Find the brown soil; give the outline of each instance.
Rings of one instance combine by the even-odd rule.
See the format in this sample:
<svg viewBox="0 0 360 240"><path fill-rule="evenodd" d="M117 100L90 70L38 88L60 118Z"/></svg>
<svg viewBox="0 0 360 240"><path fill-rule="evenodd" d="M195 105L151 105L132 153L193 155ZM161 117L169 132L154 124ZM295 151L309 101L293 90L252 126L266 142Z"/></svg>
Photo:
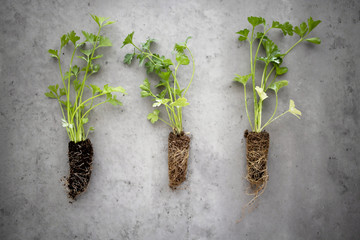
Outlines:
<svg viewBox="0 0 360 240"><path fill-rule="evenodd" d="M174 189L186 180L187 167L187 163L189 155L190 137L184 134L177 135L171 132L168 139L168 164L169 184L170 188Z"/></svg>
<svg viewBox="0 0 360 240"><path fill-rule="evenodd" d="M267 165L267 161L270 139L269 134L265 131L259 133L253 132L249 132L246 129L244 136L246 140L246 148L247 170L247 174L246 179L250 182L253 192L250 194L255 195L253 200L248 204L250 205L254 202L259 195L261 195L266 186L268 180Z"/></svg>
<svg viewBox="0 0 360 240"><path fill-rule="evenodd" d="M87 140L75 143L71 141L68 146L69 151L68 153L70 169L70 173L67 179L66 179L68 187L68 195L70 199L74 200L80 194L86 190L90 180L92 169L93 148L90 139L85 139Z"/></svg>

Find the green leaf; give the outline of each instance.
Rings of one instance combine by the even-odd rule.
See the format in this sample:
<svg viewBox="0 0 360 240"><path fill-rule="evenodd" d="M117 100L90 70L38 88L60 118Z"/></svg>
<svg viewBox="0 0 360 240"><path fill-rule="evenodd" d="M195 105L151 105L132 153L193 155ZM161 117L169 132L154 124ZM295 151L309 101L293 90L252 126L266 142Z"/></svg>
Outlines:
<svg viewBox="0 0 360 240"><path fill-rule="evenodd" d="M124 41L123 40L123 44L121 48L123 48L125 45L130 44L132 43L132 39L133 39L134 32L133 32L129 34L128 34Z"/></svg>
<svg viewBox="0 0 360 240"><path fill-rule="evenodd" d="M179 53L183 53L184 51L187 47L187 41L193 37L189 36L188 36L185 41L186 42L180 42L175 44L174 49L176 51Z"/></svg>
<svg viewBox="0 0 360 240"><path fill-rule="evenodd" d="M57 99L57 95L56 97L55 94L52 92L46 92L45 95L47 97Z"/></svg>
<svg viewBox="0 0 360 240"><path fill-rule="evenodd" d="M295 108L295 104L293 100L290 100L289 108L289 112L293 114L295 116L300 119L299 115L300 117L301 115L301 111L299 111L299 110Z"/></svg>
<svg viewBox="0 0 360 240"><path fill-rule="evenodd" d="M65 88L60 88L59 90L60 94L59 97L66 95L66 91Z"/></svg>
<svg viewBox="0 0 360 240"><path fill-rule="evenodd" d="M308 38L304 40L315 44L320 44L321 42L320 38L316 37L312 38Z"/></svg>
<svg viewBox="0 0 360 240"><path fill-rule="evenodd" d="M104 24L102 25L105 26L115 23L115 21L109 21Z"/></svg>
<svg viewBox="0 0 360 240"><path fill-rule="evenodd" d="M174 50L178 52L179 53L183 53L186 48L186 47L185 43L176 43L174 47Z"/></svg>
<svg viewBox="0 0 360 240"><path fill-rule="evenodd" d="M101 55L98 55L94 57L91 58L92 60L102 58L103 56L103 54L99 54Z"/></svg>
<svg viewBox="0 0 360 240"><path fill-rule="evenodd" d="M171 72L162 72L158 73L158 76L162 79L166 81L168 81L171 75Z"/></svg>
<svg viewBox="0 0 360 240"><path fill-rule="evenodd" d="M247 82L250 78L252 74L244 75L246 76L241 76L237 74L236 73L236 77L232 80L235 81L239 82L241 83L245 86Z"/></svg>
<svg viewBox="0 0 360 240"><path fill-rule="evenodd" d="M140 89L145 90L143 91L151 92L150 85L150 83L148 79L147 78L142 82L144 83L140 85Z"/></svg>
<svg viewBox="0 0 360 240"><path fill-rule="evenodd" d="M72 42L74 46L76 46L76 42L81 39L80 38L80 37L75 35L77 34L73 31L71 31L71 32L67 34L68 39Z"/></svg>
<svg viewBox="0 0 360 240"><path fill-rule="evenodd" d="M308 30L307 24L304 22L303 22L299 25L301 26L297 26L294 28L294 32L300 36L301 37L303 37L306 33Z"/></svg>
<svg viewBox="0 0 360 240"><path fill-rule="evenodd" d="M283 25L282 32L283 30L284 35L286 35L286 33L291 36L293 36L293 25L288 22L285 22Z"/></svg>
<svg viewBox="0 0 360 240"><path fill-rule="evenodd" d="M69 102L69 106L71 109L72 106L71 102L67 101L63 101L62 100L58 101L65 106L66 108Z"/></svg>
<svg viewBox="0 0 360 240"><path fill-rule="evenodd" d="M65 33L61 38L61 48L62 48L68 43L69 39L67 35Z"/></svg>
<svg viewBox="0 0 360 240"><path fill-rule="evenodd" d="M51 57L54 57L58 59L59 58L58 54L58 50L50 49L48 51L51 55Z"/></svg>
<svg viewBox="0 0 360 240"><path fill-rule="evenodd" d="M142 98L146 97L151 96L151 93L147 91L143 91L145 90L141 91L141 97L144 97Z"/></svg>
<svg viewBox="0 0 360 240"><path fill-rule="evenodd" d="M57 83L56 85L52 85L48 86L48 89L56 94L57 94L57 89L58 91L59 86Z"/></svg>
<svg viewBox="0 0 360 240"><path fill-rule="evenodd" d="M283 87L288 85L288 81L284 80L280 81L274 82L267 88L269 88L273 90L277 93L279 90L280 89Z"/></svg>
<svg viewBox="0 0 360 240"><path fill-rule="evenodd" d="M159 116L160 111L157 109L156 108L153 112L148 114L147 119L151 121L151 123L156 123L154 122L158 121L159 117L158 114Z"/></svg>
<svg viewBox="0 0 360 240"><path fill-rule="evenodd" d="M309 32L311 32L317 25L321 23L321 20L318 20L314 21L311 16L308 20Z"/></svg>
<svg viewBox="0 0 360 240"><path fill-rule="evenodd" d="M262 38L266 40L269 38L265 35L264 34L263 32L257 32L256 37L257 39L261 39Z"/></svg>
<svg viewBox="0 0 360 240"><path fill-rule="evenodd" d="M302 35L305 35L308 30L308 27L306 23L304 22L300 24L300 27Z"/></svg>
<svg viewBox="0 0 360 240"><path fill-rule="evenodd" d="M151 44L151 43L157 41L154 39L149 39L151 38L147 39L147 40L143 45L142 43L142 48L144 51L147 50L149 51Z"/></svg>
<svg viewBox="0 0 360 240"><path fill-rule="evenodd" d="M145 63L145 66L147 70L147 73L149 73L153 72L155 68L155 64L151 61L149 61Z"/></svg>
<svg viewBox="0 0 360 240"><path fill-rule="evenodd" d="M241 30L235 33L240 34L239 39L238 37L239 41L244 41L248 38L249 30L245 28L246 29Z"/></svg>
<svg viewBox="0 0 360 240"><path fill-rule="evenodd" d="M97 64L93 66L92 67L92 73L96 73L97 72L100 70L100 66L101 65Z"/></svg>
<svg viewBox="0 0 360 240"><path fill-rule="evenodd" d="M93 91L93 95L95 95L97 93L102 93L102 92L101 88L95 85L91 84L90 85Z"/></svg>
<svg viewBox="0 0 360 240"><path fill-rule="evenodd" d="M94 131L96 129L94 127L90 127L89 130L90 131Z"/></svg>
<svg viewBox="0 0 360 240"><path fill-rule="evenodd" d="M125 89L123 87L119 86L117 87L111 87L111 92L119 92L123 94L127 94Z"/></svg>
<svg viewBox="0 0 360 240"><path fill-rule="evenodd" d="M111 95L109 92L107 95L107 102L108 102L115 106L119 105L122 106L122 102L116 99L117 96L115 95ZM110 97L111 96L113 97Z"/></svg>
<svg viewBox="0 0 360 240"><path fill-rule="evenodd" d="M112 87L107 84L105 85L104 86L102 92L103 93L107 94L108 93L116 92L120 92L124 94L126 94L126 93L125 89L119 86L120 87Z"/></svg>
<svg viewBox="0 0 360 240"><path fill-rule="evenodd" d="M171 60L172 59L166 59L163 61L164 67L168 67L169 66L174 65Z"/></svg>
<svg viewBox="0 0 360 240"><path fill-rule="evenodd" d="M176 61L182 65L188 65L190 62L189 58L183 53L178 52L176 55Z"/></svg>
<svg viewBox="0 0 360 240"><path fill-rule="evenodd" d="M177 96L182 97L182 92L186 90L185 89L179 90L181 89L175 89L175 91L174 91Z"/></svg>
<svg viewBox="0 0 360 240"><path fill-rule="evenodd" d="M89 59L83 56L78 56L76 57L84 60L84 61L89 62ZM85 67L84 72L86 69ZM83 70L83 69L82 68L82 70Z"/></svg>
<svg viewBox="0 0 360 240"><path fill-rule="evenodd" d="M175 101L170 104L170 106L174 106L179 108L180 107L184 107L190 104L187 102L187 99L182 97L183 98L179 98Z"/></svg>
<svg viewBox="0 0 360 240"><path fill-rule="evenodd" d="M259 26L257 25L264 24L265 26L266 22L265 19L261 17L257 17L251 16L252 17L248 17L248 22L254 27Z"/></svg>
<svg viewBox="0 0 360 240"><path fill-rule="evenodd" d="M287 34L291 36L293 35L293 26L288 22L283 23L285 24L280 24L278 21L274 21L272 24L272 28L276 28L281 29L284 35L286 36Z"/></svg>
<svg viewBox="0 0 360 240"><path fill-rule="evenodd" d="M261 57L256 60L261 60L267 63L267 64L271 63L269 62L280 65L282 63L282 59L284 55L280 53L279 49L278 49L277 45L267 37L266 39L264 38L262 42L263 47L265 48L266 54L267 55L265 59Z"/></svg>
<svg viewBox="0 0 360 240"><path fill-rule="evenodd" d="M96 37L94 34L86 32L87 31L82 31L83 34L86 39L86 42L88 42L92 44L93 44L95 43Z"/></svg>
<svg viewBox="0 0 360 240"><path fill-rule="evenodd" d="M76 65L74 65L71 70L72 74L76 76L78 75L79 71L79 67Z"/></svg>
<svg viewBox="0 0 360 240"><path fill-rule="evenodd" d="M101 17L95 16L97 15L90 14L91 16L94 20L99 26L99 27L103 25L101 24L108 19L110 18Z"/></svg>
<svg viewBox="0 0 360 240"><path fill-rule="evenodd" d="M101 47L105 47L112 46L112 43L108 37L103 36L99 36L99 46L98 44L97 48Z"/></svg>
<svg viewBox="0 0 360 240"><path fill-rule="evenodd" d="M288 70L288 68L286 67L279 67L276 65L275 64L276 68L276 73L277 75L281 75L285 74Z"/></svg>
<svg viewBox="0 0 360 240"><path fill-rule="evenodd" d="M135 53L131 54L126 54L124 58L124 61L122 61L126 64L129 64L130 65L134 56L135 56Z"/></svg>
<svg viewBox="0 0 360 240"><path fill-rule="evenodd" d="M167 89L166 89L162 91L160 91L162 92L158 94L157 97L158 98L162 99L165 98L167 91Z"/></svg>
<svg viewBox="0 0 360 240"><path fill-rule="evenodd" d="M88 122L88 118L82 118L81 122L83 123L81 124L86 124Z"/></svg>
<svg viewBox="0 0 360 240"><path fill-rule="evenodd" d="M78 91L78 90L81 86L81 82L80 84L78 80L74 80L73 82L74 90L77 91Z"/></svg>
<svg viewBox="0 0 360 240"><path fill-rule="evenodd" d="M92 54L92 50L94 49L80 49L80 53L81 52L88 57Z"/></svg>
<svg viewBox="0 0 360 240"><path fill-rule="evenodd" d="M138 54L137 57L139 60L139 66L142 66L146 58L147 57L143 54Z"/></svg>

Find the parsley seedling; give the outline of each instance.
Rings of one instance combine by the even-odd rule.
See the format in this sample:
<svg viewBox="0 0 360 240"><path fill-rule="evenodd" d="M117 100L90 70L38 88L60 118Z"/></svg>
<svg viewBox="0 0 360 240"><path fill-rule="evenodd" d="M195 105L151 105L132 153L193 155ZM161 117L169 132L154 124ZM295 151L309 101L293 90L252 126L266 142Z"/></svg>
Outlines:
<svg viewBox="0 0 360 240"><path fill-rule="evenodd" d="M117 92L126 94L124 88L120 87L111 87L106 84L102 89L94 84L86 85L88 79L100 70L100 65L94 63L94 60L104 57L102 54L96 55L95 53L99 48L112 46L111 41L106 37L99 34L103 27L114 23L114 21L107 21L108 18L99 17L95 15L90 15L98 26L98 33L94 34L82 31L82 33L86 39L80 43L80 37L73 31L62 36L61 39L60 49L52 49L48 50L51 56L58 60L59 69L63 87L59 89L59 84L49 86L48 89L51 91L45 93L45 96L58 100L62 114L62 126L65 127L70 141L78 142L87 139L89 132L94 130L93 126L89 128L85 133L84 125L88 122L88 115L93 109L107 102L115 105L123 105L112 93ZM64 74L62 70L61 53L63 48L67 46L71 41L73 50L68 70ZM74 57L84 60L85 66L81 67L73 64ZM83 101L85 87L91 90L92 96ZM101 96L106 96L106 99L97 103L94 102ZM72 97L71 84L74 89L74 94ZM77 56L78 52L82 55Z"/></svg>
<svg viewBox="0 0 360 240"><path fill-rule="evenodd" d="M300 43L305 41L316 44L320 44L321 43L320 39L316 37L308 38L309 35L316 26L322 22L319 20L314 21L311 16L306 22L303 22L298 26L293 27L288 21L283 24L273 20L271 27L267 25L265 19L261 17L251 17L247 18L249 22L252 26L251 31L246 28L236 33L239 34L239 41L248 41L250 45L250 57L251 73L243 76L237 75L233 80L242 83L244 86L244 92L246 113L251 127L252 131L257 132L261 132L264 128L277 119L289 112L297 117L301 116L301 112L295 108L294 100L290 100L290 105L288 110L276 117L275 116L278 104L278 91L283 87L289 85L287 80L275 81L277 77L284 74L288 71L288 67L282 67L285 56L296 46ZM289 48L285 53L281 53L278 47L267 35L272 29L280 29L285 36L287 35L292 36L296 34L301 38ZM276 102L275 109L272 115L268 121L262 125L262 113L263 101L269 97L266 93L270 89L275 92ZM254 108L254 118L253 125L248 110L246 92L246 85L250 77L252 81ZM262 67L263 71L260 84L256 86L255 70L259 61L263 63ZM266 56L258 56L260 47L262 45L266 53ZM255 32L255 27L263 25L263 32ZM254 51L256 48L255 54L254 56Z"/></svg>
<svg viewBox="0 0 360 240"><path fill-rule="evenodd" d="M193 56L187 45L190 36L184 42L176 43L174 49L176 53L176 64L170 59L151 52L150 47L155 40L150 38L140 46L135 45L133 41L134 32L133 32L127 36L123 42L123 47L127 45L132 45L134 49L133 53L126 54L123 62L130 65L135 56L139 61L140 66L145 65L148 73L156 73L159 77L159 83L154 87L163 89L159 94L155 94L151 89L151 85L147 77L140 86L141 92L141 97L150 97L154 100L153 107L157 108L163 105L167 111L168 121L159 116L160 110L156 109L151 113L149 113L147 117L153 124L159 120L160 120L172 128L175 134L179 135L183 133L182 114L182 108L190 104L185 97L185 96L193 80L195 71L195 64ZM193 65L191 78L186 88L181 88L180 83L177 77L177 72L180 65L188 65L190 60L186 53L190 55Z"/></svg>

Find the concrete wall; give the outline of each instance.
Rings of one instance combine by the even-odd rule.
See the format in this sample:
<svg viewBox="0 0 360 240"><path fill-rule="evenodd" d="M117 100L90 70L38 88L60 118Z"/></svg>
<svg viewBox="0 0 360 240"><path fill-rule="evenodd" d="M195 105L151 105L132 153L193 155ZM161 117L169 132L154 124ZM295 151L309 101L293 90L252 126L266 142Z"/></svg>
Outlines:
<svg viewBox="0 0 360 240"><path fill-rule="evenodd" d="M1 151L0 174L1 187L0 216L0 239L7 239L255 239L354 239L360 235L359 142L359 71L360 3L354 0L210 1L69 1L8 1L1 1L0 88ZM242 86L232 81L235 73L244 74L249 72L248 44L238 42L235 32L249 26L246 18L251 15L262 16L269 20L288 21L298 24L310 16L323 21L312 35L322 38L322 45L301 44L287 57L285 63L289 71L282 79L289 80L290 85L280 91L279 112L287 110L289 98L293 99L303 114L301 121L289 114L266 129L272 135L269 156L269 183L256 208L238 224L242 207L252 198L246 194L244 130L250 127L245 114ZM70 205L60 179L68 173L67 156L67 135L61 124L61 115L56 101L48 99L43 95L48 85L60 82L57 64L47 53L47 49L58 47L61 34L74 30L96 31L96 26L88 13L111 17L117 23L104 29L104 34L113 41L113 47L103 50L102 69L93 81L99 84L121 85L127 89L129 96L121 97L124 107L102 106L91 115L90 125L97 128L91 136L95 154L93 175L88 191L76 202ZM184 41L190 34L193 38L188 42L196 59L196 75L188 95L190 105L184 111L184 127L192 136L188 180L176 192L168 188L167 164L167 137L170 129L162 123L152 125L145 117L152 109L150 99L140 99L138 87L146 76L145 69L134 64L126 67L122 62L124 55L131 51L130 47L120 48L125 35L135 30L135 42L140 43L149 36L159 40L153 50L169 56L175 42ZM284 51L296 40L274 32L273 37ZM265 119L273 109L273 97L265 107ZM188 79L191 67L180 72L181 81Z"/></svg>

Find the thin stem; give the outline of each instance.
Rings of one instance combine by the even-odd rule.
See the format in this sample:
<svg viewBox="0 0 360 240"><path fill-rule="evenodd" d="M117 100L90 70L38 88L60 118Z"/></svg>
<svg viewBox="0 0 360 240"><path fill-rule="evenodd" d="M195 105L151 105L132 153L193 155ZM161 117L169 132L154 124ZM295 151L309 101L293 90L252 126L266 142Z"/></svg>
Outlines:
<svg viewBox="0 0 360 240"><path fill-rule="evenodd" d="M90 58L89 56L89 61L86 68L84 77L82 83L81 88L80 86L79 103L83 102L82 101L82 98L83 92L85 85L86 79L87 81L87 76L91 60L93 57L94 53L96 49L97 42L100 34L101 28L101 26L100 26L94 42L92 53Z"/></svg>
<svg viewBox="0 0 360 240"><path fill-rule="evenodd" d="M261 131L269 124L270 124L271 121L275 115L277 110L278 104L278 97L277 92L275 92L276 98L276 104L275 109L272 115L269 120L268 120L260 130Z"/></svg>
<svg viewBox="0 0 360 240"><path fill-rule="evenodd" d="M263 128L268 125L274 121L288 112L290 111L288 110L286 111L275 118L270 121L270 122L263 126Z"/></svg>
<svg viewBox="0 0 360 240"><path fill-rule="evenodd" d="M89 112L98 106L102 104L108 102L106 101L102 102L101 102L95 105L86 111L82 116L80 120L80 124L82 120L85 116L86 117L87 114L89 114Z"/></svg>
<svg viewBox="0 0 360 240"><path fill-rule="evenodd" d="M163 119L159 117L159 121L160 120L166 124L171 127L174 127L169 123L167 122Z"/></svg>
<svg viewBox="0 0 360 240"><path fill-rule="evenodd" d="M268 65L267 63L264 68L264 70L262 76L261 84L261 88L264 88L265 85L264 85L266 82L266 76L265 78L266 74Z"/></svg>
<svg viewBox="0 0 360 240"><path fill-rule="evenodd" d="M258 109L259 112L258 117L258 124L256 128L256 131L259 132L260 132L261 125L262 111L262 104L263 100L260 99Z"/></svg>
<svg viewBox="0 0 360 240"><path fill-rule="evenodd" d="M195 71L195 61L193 57L192 53L188 47L185 48L189 51L189 52L191 56L193 65L193 70L192 74L191 79L185 91L183 96L185 97L185 95L189 88L193 80Z"/></svg>
<svg viewBox="0 0 360 240"><path fill-rule="evenodd" d="M254 30L254 26L252 29L251 38L251 40L248 39L250 44L250 63L251 67L252 81L253 92L254 104L254 127L256 131L257 113L257 98L255 88L255 71L253 63L253 48L252 50L253 44Z"/></svg>
<svg viewBox="0 0 360 240"><path fill-rule="evenodd" d="M74 56L75 53L77 48L76 47L75 45L72 55L69 68L68 75L68 89L67 87L68 91L67 98L68 105L70 104L70 88L71 72L72 64ZM71 123L74 121L71 119L69 119L70 112L70 108L68 106L67 111L68 117L68 122Z"/></svg>
<svg viewBox="0 0 360 240"><path fill-rule="evenodd" d="M246 112L251 128L253 132L254 130L250 117L250 116L248 112L247 100L246 93L246 85L244 85L244 89L245 103Z"/></svg>
<svg viewBox="0 0 360 240"><path fill-rule="evenodd" d="M82 106L87 102L91 100L106 94L102 93L100 94L99 94L89 98L83 102L75 109L73 114L72 117L72 118L74 117L76 112L78 111L81 106Z"/></svg>
<svg viewBox="0 0 360 240"><path fill-rule="evenodd" d="M275 76L268 86L266 88L264 91L265 93L268 89L270 85L271 87L271 85L276 79L278 75L276 73ZM266 87L266 82L265 85Z"/></svg>

